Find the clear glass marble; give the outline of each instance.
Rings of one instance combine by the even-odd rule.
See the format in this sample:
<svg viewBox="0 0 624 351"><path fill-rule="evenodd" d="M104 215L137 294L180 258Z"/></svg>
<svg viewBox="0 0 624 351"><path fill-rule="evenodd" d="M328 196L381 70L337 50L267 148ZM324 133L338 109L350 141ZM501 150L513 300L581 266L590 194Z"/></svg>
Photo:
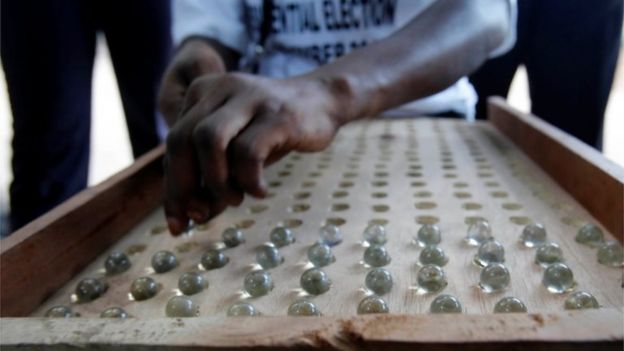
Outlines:
<svg viewBox="0 0 624 351"><path fill-rule="evenodd" d="M489 293L494 292L501 291L505 289L509 286L510 282L510 274L507 268L503 264L497 263L493 263L488 265L481 271L480 278L479 286L484 292Z"/></svg>
<svg viewBox="0 0 624 351"><path fill-rule="evenodd" d="M230 306L227 311L227 316L230 317L255 316L257 316L260 314L254 306L248 303L239 302Z"/></svg>
<svg viewBox="0 0 624 351"><path fill-rule="evenodd" d="M335 246L341 243L343 239L343 235L342 232L338 226L330 224L327 224L320 228L319 233L320 238L320 242L321 242L331 247Z"/></svg>
<svg viewBox="0 0 624 351"><path fill-rule="evenodd" d="M201 259L201 263L202 267L206 270L218 269L224 266L229 262L229 258L220 250L214 249L209 249L202 255Z"/></svg>
<svg viewBox="0 0 624 351"><path fill-rule="evenodd" d="M268 272L263 270L254 271L247 274L244 279L244 289L249 295L253 297L257 297L262 296L268 294L272 290L274 286L273 281L271 276Z"/></svg>
<svg viewBox="0 0 624 351"><path fill-rule="evenodd" d="M545 268L542 280L542 284L546 287L549 292L554 293L563 293L568 291L572 289L575 285L574 277L572 271L566 264L562 263L554 263Z"/></svg>
<svg viewBox="0 0 624 351"><path fill-rule="evenodd" d="M319 268L312 268L305 271L300 278L300 282L301 288L309 294L314 295L319 295L324 293L329 290L331 285L331 281L328 276L324 271Z"/></svg>
<svg viewBox="0 0 624 351"><path fill-rule="evenodd" d="M64 306L59 306L61 305L57 306L54 306L47 310L44 316L48 318L70 318L75 316L75 315L70 307Z"/></svg>
<svg viewBox="0 0 624 351"><path fill-rule="evenodd" d="M390 272L384 268L374 268L367 273L365 280L365 286L375 294L378 295L383 295L389 292L392 288L393 284L393 280L392 276Z"/></svg>
<svg viewBox="0 0 624 351"><path fill-rule="evenodd" d="M555 243L551 242L550 243L546 243L539 246L536 251L535 262L541 266L546 267L551 264L564 261L563 252L559 245Z"/></svg>
<svg viewBox="0 0 624 351"><path fill-rule="evenodd" d="M592 294L582 291L575 291L570 294L566 299L564 303L564 308L567 310L590 309L594 309L601 308L596 298Z"/></svg>
<svg viewBox="0 0 624 351"><path fill-rule="evenodd" d="M334 262L335 258L329 245L322 243L315 243L308 249L307 254L308 259L314 266L319 267L323 267L328 265Z"/></svg>
<svg viewBox="0 0 624 351"><path fill-rule="evenodd" d="M131 284L130 292L134 299L138 301L146 300L156 295L159 289L159 285L153 279L149 277L139 277L133 281L132 286Z"/></svg>
<svg viewBox="0 0 624 351"><path fill-rule="evenodd" d="M620 267L624 266L624 250L622 246L619 242L615 241L610 241L605 243L600 246L597 252L597 256L598 262L604 265L611 267Z"/></svg>
<svg viewBox="0 0 624 351"><path fill-rule="evenodd" d="M366 249L364 253L363 258L364 263L372 267L381 267L386 265L391 262L391 258L385 246L379 245L371 245Z"/></svg>
<svg viewBox="0 0 624 351"><path fill-rule="evenodd" d="M478 219L469 225L465 241L468 245L473 246L478 246L482 243L493 238L491 229L490 225L488 221L482 219Z"/></svg>
<svg viewBox="0 0 624 351"><path fill-rule="evenodd" d="M425 247L439 244L441 241L441 232L438 226L433 224L425 224L420 227L417 233L416 238L417 243L422 247Z"/></svg>
<svg viewBox="0 0 624 351"><path fill-rule="evenodd" d="M110 318L125 319L129 317L128 313L122 308L120 307L110 307L105 310L100 314L100 318Z"/></svg>
<svg viewBox="0 0 624 351"><path fill-rule="evenodd" d="M222 233L222 240L226 247L231 248L236 247L245 242L244 234L240 228L230 227L225 229Z"/></svg>
<svg viewBox="0 0 624 351"><path fill-rule="evenodd" d="M320 316L321 313L317 306L312 302L308 300L300 300L292 303L289 307L287 312L289 316Z"/></svg>
<svg viewBox="0 0 624 351"><path fill-rule="evenodd" d="M521 234L520 241L527 247L536 247L544 243L545 243L547 234L545 229L543 225L539 223L531 223L526 225Z"/></svg>
<svg viewBox="0 0 624 351"><path fill-rule="evenodd" d="M295 240L293 231L289 228L280 226L273 229L270 233L270 241L278 248L286 246L292 244Z"/></svg>
<svg viewBox="0 0 624 351"><path fill-rule="evenodd" d="M131 267L131 263L127 255L122 252L117 251L111 253L106 259L104 265L107 274L111 275L118 274L122 273L126 271Z"/></svg>
<svg viewBox="0 0 624 351"><path fill-rule="evenodd" d="M389 308L387 302L381 297L374 295L363 298L358 305L357 310L357 314L370 314L389 313Z"/></svg>
<svg viewBox="0 0 624 351"><path fill-rule="evenodd" d="M433 264L442 267L448 263L448 258L445 253L442 249L436 246L428 246L423 248L419 255L419 261L421 265Z"/></svg>
<svg viewBox="0 0 624 351"><path fill-rule="evenodd" d="M579 229L575 238L578 243L592 247L597 247L601 245L604 241L604 234L601 228L591 223L586 223L583 227Z"/></svg>
<svg viewBox="0 0 624 351"><path fill-rule="evenodd" d="M503 245L499 242L495 240L487 240L480 245L476 254L474 258L474 263L481 267L484 267L492 263L503 263L505 260L505 251Z"/></svg>
<svg viewBox="0 0 624 351"><path fill-rule="evenodd" d="M453 313L462 313L463 308L459 300L455 296L443 294L436 297L432 302L430 306L430 313L434 314Z"/></svg>
<svg viewBox="0 0 624 351"><path fill-rule="evenodd" d="M178 266L178 261L175 255L171 252L166 250L162 250L155 253L152 257L151 263L153 268L156 273L164 273L172 270Z"/></svg>
<svg viewBox="0 0 624 351"><path fill-rule="evenodd" d="M256 259L257 263L261 265L265 269L270 269L279 266L285 260L279 251L278 248L273 245L266 244L259 247L256 254Z"/></svg>
<svg viewBox="0 0 624 351"><path fill-rule="evenodd" d="M494 313L526 313L527 309L524 303L519 299L515 297L504 297L496 303L494 309Z"/></svg>
<svg viewBox="0 0 624 351"><path fill-rule="evenodd" d="M422 267L418 272L417 276L417 280L418 288L423 292L427 293L431 293L438 292L444 289L448 284L446 275L444 271L441 267L435 265L429 264Z"/></svg>
<svg viewBox="0 0 624 351"><path fill-rule="evenodd" d="M185 296L174 296L168 301L165 309L165 313L167 317L195 317L199 315L199 306L194 301L189 298Z"/></svg>
<svg viewBox="0 0 624 351"><path fill-rule="evenodd" d="M178 283L178 289L185 295L191 295L196 294L204 290L208 286L208 282L203 275L197 272L187 272L180 276Z"/></svg>
<svg viewBox="0 0 624 351"><path fill-rule="evenodd" d="M89 302L94 300L98 298L104 294L108 290L108 285L100 279L92 278L85 278L79 282L76 288L75 293L77 298L79 302Z"/></svg>
<svg viewBox="0 0 624 351"><path fill-rule="evenodd" d="M371 245L384 245L387 241L387 236L385 227L381 225L377 224L370 224L365 230L363 234L364 241Z"/></svg>

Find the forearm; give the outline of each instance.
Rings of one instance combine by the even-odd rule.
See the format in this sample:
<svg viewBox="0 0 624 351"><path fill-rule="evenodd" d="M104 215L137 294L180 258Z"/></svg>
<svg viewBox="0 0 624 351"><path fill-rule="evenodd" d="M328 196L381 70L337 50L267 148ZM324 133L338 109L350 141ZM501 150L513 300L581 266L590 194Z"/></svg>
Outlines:
<svg viewBox="0 0 624 351"><path fill-rule="evenodd" d="M487 59L489 53L501 43L508 27L507 2L502 0L466 1L438 0L417 18L389 37L353 52L330 64L322 67L306 76L324 82L339 101L337 115L338 123L343 124L353 120L373 115L416 99L426 97L444 89L474 70Z"/></svg>

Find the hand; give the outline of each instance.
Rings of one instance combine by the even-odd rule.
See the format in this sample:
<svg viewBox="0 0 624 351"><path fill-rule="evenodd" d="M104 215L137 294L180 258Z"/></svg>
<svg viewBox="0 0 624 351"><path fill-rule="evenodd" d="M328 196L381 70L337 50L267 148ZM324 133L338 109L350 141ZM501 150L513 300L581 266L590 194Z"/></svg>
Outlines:
<svg viewBox="0 0 624 351"><path fill-rule="evenodd" d="M163 76L163 80L159 94L159 106L169 126L173 126L180 114L188 88L193 81L200 76L208 74L225 73L225 64L220 54L213 43L208 40L197 38L192 38L184 42L173 58Z"/></svg>
<svg viewBox="0 0 624 351"><path fill-rule="evenodd" d="M202 223L219 214L228 206L241 204L245 192L257 197L265 196L267 188L263 175L263 168L293 150L305 152L319 151L328 146L341 122L336 117L345 106L340 106L345 99L337 99L330 83L310 77L301 77L281 80L264 78L245 74L216 74L201 77L195 80L188 89L181 117L169 133L165 163L166 189L165 210L170 230L175 236L185 229L189 219Z"/></svg>

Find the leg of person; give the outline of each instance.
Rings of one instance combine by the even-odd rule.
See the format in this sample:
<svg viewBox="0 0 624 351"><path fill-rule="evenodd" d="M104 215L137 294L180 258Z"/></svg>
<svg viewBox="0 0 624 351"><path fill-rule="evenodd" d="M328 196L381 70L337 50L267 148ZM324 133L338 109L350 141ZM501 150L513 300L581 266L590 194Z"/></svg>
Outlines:
<svg viewBox="0 0 624 351"><path fill-rule="evenodd" d="M10 187L11 225L14 231L84 188L87 183L90 131L91 74L94 51L94 33L85 14L87 2L80 0L48 0L44 1L3 1L1 15L1 53L13 115L12 166L13 180Z"/></svg>
<svg viewBox="0 0 624 351"><path fill-rule="evenodd" d="M134 156L137 157L157 146L160 142L157 130L157 96L161 78L171 53L170 18L170 5L169 0L136 0L124 3L107 1L99 2L101 24L106 36L118 82L121 94Z"/></svg>
<svg viewBox="0 0 624 351"><path fill-rule="evenodd" d="M476 115L477 119L485 119L487 115L487 97L492 96L498 96L507 97L511 83L518 67L524 59L525 45L527 38L527 34L530 27L531 16L532 0L522 0L518 2L518 15L516 31L516 43L510 51L503 55L489 60L474 73L469 78L475 89L479 98L476 108Z"/></svg>
<svg viewBox="0 0 624 351"><path fill-rule="evenodd" d="M527 65L533 113L597 149L601 149L601 138L604 115L613 79L619 49L622 24L623 0L605 0L589 2L582 0L541 0L534 14L537 18L534 24L531 42L527 55Z"/></svg>

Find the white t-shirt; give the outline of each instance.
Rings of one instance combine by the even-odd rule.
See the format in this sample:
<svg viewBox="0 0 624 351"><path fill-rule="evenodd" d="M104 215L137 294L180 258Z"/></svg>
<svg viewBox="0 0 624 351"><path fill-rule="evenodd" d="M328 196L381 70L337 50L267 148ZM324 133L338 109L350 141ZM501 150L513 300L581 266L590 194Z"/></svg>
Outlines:
<svg viewBox="0 0 624 351"><path fill-rule="evenodd" d="M241 53L243 63L255 57L259 65L259 74L271 77L282 78L303 74L373 41L385 38L419 15L436 0L272 0L270 33L266 36L263 55L256 56L261 35L263 18L263 0L175 0L173 10L173 35L176 45L191 36L209 37ZM450 87L433 95L402 106L392 111L389 115L422 115L453 111L473 119L477 96L467 78L463 77ZM508 0L510 24L505 41L491 53L490 57L501 55L512 48L515 42L515 32L517 16L517 0Z"/></svg>

